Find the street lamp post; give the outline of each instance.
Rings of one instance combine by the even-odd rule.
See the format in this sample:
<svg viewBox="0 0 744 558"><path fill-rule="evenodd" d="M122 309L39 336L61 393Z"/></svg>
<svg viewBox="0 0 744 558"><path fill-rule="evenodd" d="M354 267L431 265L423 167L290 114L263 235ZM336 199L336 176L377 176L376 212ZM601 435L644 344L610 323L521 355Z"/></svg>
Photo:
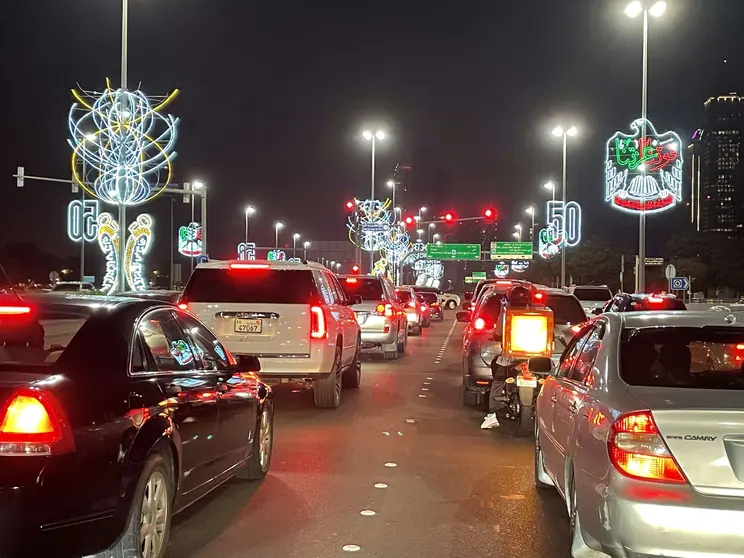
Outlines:
<svg viewBox="0 0 744 558"><path fill-rule="evenodd" d="M278 249L279 247L279 231L284 227L284 223L280 222L276 222L274 226L275 230L275 248Z"/></svg>
<svg viewBox="0 0 744 558"><path fill-rule="evenodd" d="M205 186L203 182L199 180L196 180L191 183L191 188L194 190L202 190ZM195 222L195 206L194 201L195 197L192 193L190 196L191 208L191 222ZM192 254L190 257L190 263L191 271L193 274L194 266L194 258ZM202 223L202 234L204 231L204 227Z"/></svg>
<svg viewBox="0 0 744 558"><path fill-rule="evenodd" d="M666 1L659 0L652 3L648 0L641 1L635 0L626 5L625 14L632 19L643 13L643 38L642 61L642 109L641 116L642 120L641 139L644 146L646 137L647 101L648 75L648 18L649 14L657 18L662 16L666 9ZM636 292L645 292L645 253L646 219L644 203L642 200L639 218L639 242ZM645 166L641 166L640 171L645 174Z"/></svg>
<svg viewBox="0 0 744 558"><path fill-rule="evenodd" d="M543 188L544 188L551 191L552 199L554 202L555 200L555 185L553 181L549 181L543 184Z"/></svg>
<svg viewBox="0 0 744 558"><path fill-rule="evenodd" d="M296 257L296 246L297 240L302 236L298 233L294 233L292 236L293 242L293 257L297 258Z"/></svg>
<svg viewBox="0 0 744 558"><path fill-rule="evenodd" d="M434 228L435 230L436 224L434 223L430 223L428 229L428 242L431 242L432 240L432 236Z"/></svg>
<svg viewBox="0 0 744 558"><path fill-rule="evenodd" d="M376 140L384 140L386 136L385 132L381 130L377 130L374 134L366 129L363 133L363 138L371 142L371 195L370 199L375 199L375 166L376 144ZM374 265L374 252L370 251L370 271Z"/></svg>
<svg viewBox="0 0 744 558"><path fill-rule="evenodd" d="M527 213L531 218L530 241L534 243L534 234L535 224L536 210L534 206L530 206L525 209L525 213Z"/></svg>
<svg viewBox="0 0 744 558"><path fill-rule="evenodd" d="M254 215L256 211L255 207L248 205L245 209L245 243L247 244L249 239L249 235L250 217Z"/></svg>
<svg viewBox="0 0 744 558"><path fill-rule="evenodd" d="M304 260L307 260L307 251L310 246L311 246L311 242L310 241L306 241L303 243L304 253Z"/></svg>
<svg viewBox="0 0 744 558"><path fill-rule="evenodd" d="M418 221L420 222L422 218L422 214L424 214L427 212L427 208L426 207L422 207L419 209L418 216Z"/></svg>
<svg viewBox="0 0 744 558"><path fill-rule="evenodd" d="M564 209L566 204L566 187L567 165L567 137L577 135L578 131L576 127L572 126L565 131L561 126L557 126L552 132L553 136L562 137L563 142L562 147L562 201ZM561 288L565 287L566 273L566 263L565 254L566 250L565 237L565 223L562 231L559 231L562 239L561 254Z"/></svg>
<svg viewBox="0 0 744 558"><path fill-rule="evenodd" d="M386 185L390 188L392 189L392 204L395 209L396 195L396 182L392 179L391 179L387 181Z"/></svg>
<svg viewBox="0 0 744 558"><path fill-rule="evenodd" d="M519 223L515 225L516 232L514 233L514 237L517 238L518 242L521 242L522 227L521 223Z"/></svg>

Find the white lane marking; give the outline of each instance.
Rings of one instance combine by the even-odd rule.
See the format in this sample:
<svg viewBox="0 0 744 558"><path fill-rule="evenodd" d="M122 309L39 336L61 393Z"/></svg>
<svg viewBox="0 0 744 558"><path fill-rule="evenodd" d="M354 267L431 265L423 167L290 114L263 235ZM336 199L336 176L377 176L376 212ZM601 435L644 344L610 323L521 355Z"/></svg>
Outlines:
<svg viewBox="0 0 744 558"><path fill-rule="evenodd" d="M428 377L425 379L429 380L433 380L433 377Z"/></svg>
<svg viewBox="0 0 744 558"><path fill-rule="evenodd" d="M407 423L412 424L416 422L415 419L411 418L408 418L404 420Z"/></svg>
<svg viewBox="0 0 744 558"><path fill-rule="evenodd" d="M419 394L418 397L421 398L425 398L428 397L424 394Z"/></svg>
<svg viewBox="0 0 744 558"><path fill-rule="evenodd" d="M457 321L454 321L444 341L444 342L436 356L433 364L440 364L452 335L456 325L457 325ZM427 378L427 380L431 380L433 378Z"/></svg>
<svg viewBox="0 0 744 558"><path fill-rule="evenodd" d="M351 544L347 544L342 547L343 552L357 552L361 550L361 547L357 545Z"/></svg>
<svg viewBox="0 0 744 558"><path fill-rule="evenodd" d="M386 432L381 433L386 436L390 436L390 432L384 431Z"/></svg>
<svg viewBox="0 0 744 558"><path fill-rule="evenodd" d="M421 391L429 391L429 388L423 387L422 386Z"/></svg>
<svg viewBox="0 0 744 558"><path fill-rule="evenodd" d="M403 436L403 433L399 431L398 430L398 435L401 436Z"/></svg>
<svg viewBox="0 0 744 558"><path fill-rule="evenodd" d="M374 488L379 489L384 489L388 488L388 484L379 482L381 483L376 483L374 484Z"/></svg>
<svg viewBox="0 0 744 558"><path fill-rule="evenodd" d="M526 496L521 494L512 494L508 495L502 495L501 498L505 500L522 500L526 499Z"/></svg>
<svg viewBox="0 0 744 558"><path fill-rule="evenodd" d="M429 381L425 381L423 385L431 385L431 382Z"/></svg>
<svg viewBox="0 0 744 558"><path fill-rule="evenodd" d="M366 509L361 511L360 510L360 515L370 517L376 515L376 513L374 510Z"/></svg>
<svg viewBox="0 0 744 558"><path fill-rule="evenodd" d="M384 466L389 468L393 468L397 467L397 464L393 462L388 462L384 464Z"/></svg>

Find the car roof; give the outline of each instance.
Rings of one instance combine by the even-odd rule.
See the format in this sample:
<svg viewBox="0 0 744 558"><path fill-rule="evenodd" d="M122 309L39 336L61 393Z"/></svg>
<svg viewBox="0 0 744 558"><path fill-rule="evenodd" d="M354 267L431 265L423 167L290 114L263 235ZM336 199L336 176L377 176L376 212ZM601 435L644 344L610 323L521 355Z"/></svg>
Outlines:
<svg viewBox="0 0 744 558"><path fill-rule="evenodd" d="M24 296L23 300L45 308L62 307L70 307L89 308L92 310L96 310L104 306L111 308L116 308L125 306L145 303L150 302L141 299L127 296L106 296L91 294L86 294L75 292L70 292L53 296L48 293L31 293Z"/></svg>
<svg viewBox="0 0 744 558"><path fill-rule="evenodd" d="M373 279L380 280L380 282L383 278L379 276L375 275L369 275L349 274L343 274L339 275L336 275L340 278L343 278L352 277L364 279Z"/></svg>
<svg viewBox="0 0 744 558"><path fill-rule="evenodd" d="M568 292L561 288L545 286L546 285L535 284L536 289L540 292L545 294L563 296L573 296L572 293Z"/></svg>
<svg viewBox="0 0 744 558"><path fill-rule="evenodd" d="M610 312L602 315L614 320L619 320L623 327L632 328L687 327L719 326L726 327L744 327L744 312L734 312L730 313L703 311L651 311L616 313Z"/></svg>
<svg viewBox="0 0 744 558"><path fill-rule="evenodd" d="M246 264L267 265L273 269L291 270L304 269L328 269L318 262L306 261L296 262L269 260L209 260L211 261L197 264L196 269L229 269L232 264Z"/></svg>

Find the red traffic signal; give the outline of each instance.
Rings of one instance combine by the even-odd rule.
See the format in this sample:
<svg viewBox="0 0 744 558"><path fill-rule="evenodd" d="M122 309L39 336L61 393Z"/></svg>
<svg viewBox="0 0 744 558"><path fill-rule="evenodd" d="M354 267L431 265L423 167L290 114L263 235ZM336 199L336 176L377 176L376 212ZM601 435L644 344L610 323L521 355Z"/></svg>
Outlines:
<svg viewBox="0 0 744 558"><path fill-rule="evenodd" d="M347 201L345 205L346 205L347 210L351 211L352 210L354 209L355 205L356 204L352 201Z"/></svg>
<svg viewBox="0 0 744 558"><path fill-rule="evenodd" d="M353 265L351 269L352 274L359 274L360 272L360 267L357 265Z"/></svg>
<svg viewBox="0 0 744 558"><path fill-rule="evenodd" d="M411 216L409 216L405 218L405 222L408 226L409 225L413 224L414 220Z"/></svg>
<svg viewBox="0 0 744 558"><path fill-rule="evenodd" d="M444 220L449 223L451 223L454 219L454 215L450 212L449 212L444 215Z"/></svg>
<svg viewBox="0 0 744 558"><path fill-rule="evenodd" d="M484 216L488 219L495 217L495 211L491 208L486 208L484 211Z"/></svg>

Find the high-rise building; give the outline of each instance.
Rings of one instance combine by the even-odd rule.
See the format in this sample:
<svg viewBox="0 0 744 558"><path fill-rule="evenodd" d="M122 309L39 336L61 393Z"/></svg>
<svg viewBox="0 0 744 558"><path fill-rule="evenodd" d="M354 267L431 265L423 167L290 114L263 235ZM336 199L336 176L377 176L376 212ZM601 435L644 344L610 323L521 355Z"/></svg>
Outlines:
<svg viewBox="0 0 744 558"><path fill-rule="evenodd" d="M698 231L723 233L731 237L744 237L744 167L742 167L742 136L744 132L744 98L735 93L708 98L705 104L706 122L704 127L695 133L692 149L691 170L691 217Z"/></svg>
<svg viewBox="0 0 744 558"><path fill-rule="evenodd" d="M411 197L411 175L412 169L411 165L398 163L396 165L393 177L395 184L395 205L402 208L405 212L406 209L413 210L413 201Z"/></svg>

